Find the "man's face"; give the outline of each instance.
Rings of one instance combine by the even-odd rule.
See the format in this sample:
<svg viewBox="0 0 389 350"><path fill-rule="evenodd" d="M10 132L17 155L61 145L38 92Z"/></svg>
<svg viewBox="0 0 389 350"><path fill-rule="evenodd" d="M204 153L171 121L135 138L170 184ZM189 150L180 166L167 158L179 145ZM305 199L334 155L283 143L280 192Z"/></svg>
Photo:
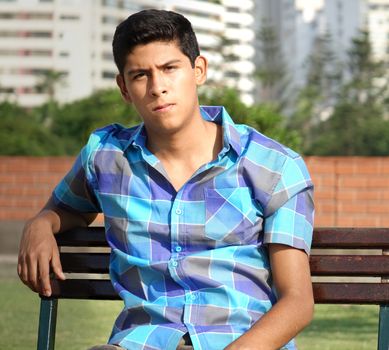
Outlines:
<svg viewBox="0 0 389 350"><path fill-rule="evenodd" d="M189 58L183 54L175 42L157 42L136 46L128 56L122 75L117 75L117 81L124 99L129 103L133 103L143 120L148 131L155 133L168 133L178 131L199 114L198 109L197 86L204 83L206 76L207 62L205 58L201 56L197 57L194 69L191 65Z"/></svg>

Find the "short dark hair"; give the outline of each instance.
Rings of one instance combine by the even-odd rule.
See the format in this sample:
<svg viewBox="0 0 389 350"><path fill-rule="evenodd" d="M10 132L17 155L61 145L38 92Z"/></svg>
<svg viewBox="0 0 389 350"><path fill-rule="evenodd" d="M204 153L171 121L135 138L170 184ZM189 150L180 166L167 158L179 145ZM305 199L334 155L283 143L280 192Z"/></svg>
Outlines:
<svg viewBox="0 0 389 350"><path fill-rule="evenodd" d="M141 11L131 15L117 26L112 43L114 60L120 73L122 75L128 54L138 45L142 45L157 41L169 42L176 41L182 53L188 57L193 68L195 60L200 54L198 43L190 22L182 15L172 11L151 9Z"/></svg>

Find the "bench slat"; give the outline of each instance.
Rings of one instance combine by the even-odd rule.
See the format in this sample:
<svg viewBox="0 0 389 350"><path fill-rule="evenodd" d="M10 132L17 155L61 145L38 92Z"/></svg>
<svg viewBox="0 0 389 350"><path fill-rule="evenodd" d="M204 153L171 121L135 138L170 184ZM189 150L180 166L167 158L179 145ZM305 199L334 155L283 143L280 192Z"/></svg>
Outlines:
<svg viewBox="0 0 389 350"><path fill-rule="evenodd" d="M98 226L91 226L89 227L81 227L77 228L64 232L56 234L55 237L59 246L84 247L109 247L105 237L105 231L104 227Z"/></svg>
<svg viewBox="0 0 389 350"><path fill-rule="evenodd" d="M118 296L111 283L110 280L88 280L68 279L64 281L56 280L51 280L52 290L52 297L57 298L75 299L112 300L120 300L120 297Z"/></svg>
<svg viewBox="0 0 389 350"><path fill-rule="evenodd" d="M376 283L314 283L313 287L315 303L340 304L381 304L389 301L389 290L388 285ZM52 280L53 297L73 299L96 299L121 300L114 290L109 280L85 280L69 279L65 281Z"/></svg>
<svg viewBox="0 0 389 350"><path fill-rule="evenodd" d="M389 299L389 286L381 283L322 283L318 282L313 284L314 297L316 303L335 304L380 304L387 303Z"/></svg>
<svg viewBox="0 0 389 350"><path fill-rule="evenodd" d="M376 255L313 255L310 258L311 275L316 276L385 276L385 275L389 276L389 260L388 256Z"/></svg>
<svg viewBox="0 0 389 350"><path fill-rule="evenodd" d="M109 273L109 265L110 257L109 253L73 253L63 252L60 254L61 264L64 272L71 273L96 273L105 274Z"/></svg>
<svg viewBox="0 0 389 350"><path fill-rule="evenodd" d="M389 259L385 256L381 256L367 255L363 256L357 255L344 255L340 256L334 255L312 255L310 259L311 275L316 276L389 276ZM64 272L73 273L99 273L104 274L109 273L109 253L75 253L61 252L61 263Z"/></svg>
<svg viewBox="0 0 389 350"><path fill-rule="evenodd" d="M313 236L312 248L319 248L354 249L367 249L371 248L380 249L389 249L389 230L386 228L315 228Z"/></svg>
<svg viewBox="0 0 389 350"><path fill-rule="evenodd" d="M382 249L389 249L389 230L386 228L314 228L312 248L346 248L367 249L371 248ZM56 234L57 242L59 246L99 246L104 247L108 246L105 237L104 227L96 226L92 227L77 228L66 232Z"/></svg>

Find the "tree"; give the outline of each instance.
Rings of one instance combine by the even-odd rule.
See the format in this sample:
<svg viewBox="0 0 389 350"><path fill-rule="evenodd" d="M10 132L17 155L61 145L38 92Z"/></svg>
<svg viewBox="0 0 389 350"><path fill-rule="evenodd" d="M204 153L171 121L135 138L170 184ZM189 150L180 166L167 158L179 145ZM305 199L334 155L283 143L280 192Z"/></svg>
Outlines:
<svg viewBox="0 0 389 350"><path fill-rule="evenodd" d="M54 155L60 155L64 153L64 148L60 139L54 135L45 127L43 127L33 114L18 106L9 102L2 102L0 105L0 155L29 155L33 156Z"/></svg>
<svg viewBox="0 0 389 350"><path fill-rule="evenodd" d="M61 72L53 70L42 71L39 83L36 86L36 88L39 92L47 94L48 98L47 102L54 101L55 99L55 95L57 87L64 84L64 76L65 76L63 72Z"/></svg>
<svg viewBox="0 0 389 350"><path fill-rule="evenodd" d="M348 80L340 87L333 112L327 120L321 122L311 130L313 137L313 141L307 151L311 154L326 155L389 155L389 143L388 139L389 121L385 118L388 114L388 102L389 98L388 79L386 71L385 62L380 61L373 58L368 32L362 30L357 37L353 39L348 55L347 70Z"/></svg>
<svg viewBox="0 0 389 350"><path fill-rule="evenodd" d="M58 107L58 104L55 97L56 91L59 85L65 85L64 78L64 73L58 71L52 70L42 71L38 84L35 87L38 92L42 93L47 95L46 103L39 107L39 112L40 118L44 125L51 125L54 114Z"/></svg>
<svg viewBox="0 0 389 350"><path fill-rule="evenodd" d="M259 51L261 54L258 67L256 71L256 76L259 80L261 84L260 91L260 101L266 103L274 105L280 111L287 109L291 100L290 89L290 79L286 62L284 60L279 37L274 27L269 23L265 21L258 34L258 38L260 43L260 47Z"/></svg>
<svg viewBox="0 0 389 350"><path fill-rule="evenodd" d="M288 122L289 127L300 132L303 139L304 149L308 149L313 141L312 129L319 123L327 118L333 112L333 108L336 101L339 90L342 84L342 64L337 58L331 47L332 42L330 34L328 33L316 38L312 51L306 62L307 72L305 85L299 92L296 101L296 107Z"/></svg>
<svg viewBox="0 0 389 350"><path fill-rule="evenodd" d="M249 106L245 105L239 98L237 91L233 89L226 88L224 89L208 89L200 94L200 103L206 105L223 105L236 123L246 124L251 126L268 136L297 151L300 151L301 140L296 131L289 130L285 124L285 118L272 104L264 104Z"/></svg>
<svg viewBox="0 0 389 350"><path fill-rule="evenodd" d="M66 153L71 154L76 154L85 143L91 132L96 129L112 123L120 123L127 126L133 125L140 122L138 115L133 107L124 103L117 89L99 90L86 98L70 103L58 108L53 119L53 123L51 128L54 134L58 135L65 142Z"/></svg>

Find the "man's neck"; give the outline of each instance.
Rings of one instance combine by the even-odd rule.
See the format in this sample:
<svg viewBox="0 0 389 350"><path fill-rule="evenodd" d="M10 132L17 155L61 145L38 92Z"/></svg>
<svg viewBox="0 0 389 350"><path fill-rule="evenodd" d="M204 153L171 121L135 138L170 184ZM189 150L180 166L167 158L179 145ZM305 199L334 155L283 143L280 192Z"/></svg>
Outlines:
<svg viewBox="0 0 389 350"><path fill-rule="evenodd" d="M169 179L174 188L178 191L189 178L203 165L217 158L217 156L221 149L223 144L222 127L215 123L206 121L202 119L199 122L187 127L179 132L166 135L148 135L147 147L162 163L169 177Z"/></svg>
<svg viewBox="0 0 389 350"><path fill-rule="evenodd" d="M164 134L160 133L153 133L148 131L147 146L151 152L157 156L160 160L173 161L189 160L193 158L209 158L209 161L215 158L221 149L222 144L221 127L214 123L200 119L187 126L187 127L177 132Z"/></svg>

